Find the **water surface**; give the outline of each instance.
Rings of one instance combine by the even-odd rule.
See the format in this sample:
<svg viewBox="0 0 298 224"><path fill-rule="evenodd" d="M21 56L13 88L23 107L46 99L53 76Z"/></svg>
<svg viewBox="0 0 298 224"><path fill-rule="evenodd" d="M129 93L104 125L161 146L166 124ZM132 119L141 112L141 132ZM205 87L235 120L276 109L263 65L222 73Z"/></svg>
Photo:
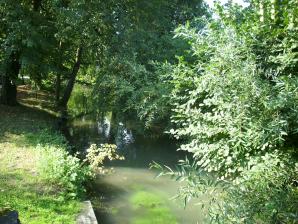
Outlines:
<svg viewBox="0 0 298 224"><path fill-rule="evenodd" d="M99 144L106 142L117 144L119 152L126 157L127 160L110 163L109 166L113 167L114 171L107 175L98 177L92 187L92 203L94 207L96 215L100 224L190 224L203 223L202 217L202 213L199 206L194 205L194 201L184 209L182 200L174 200L172 199L177 193L180 184L166 177L162 177L156 178L158 171L149 169L150 165L153 161L173 167L179 160L184 158L185 154L176 150L178 146L172 139L166 138L152 138L139 135L135 135L133 130L126 128L125 123L111 124L108 119L101 121L84 117L71 122L69 128L69 134L71 137L72 143L84 151L93 143Z"/></svg>

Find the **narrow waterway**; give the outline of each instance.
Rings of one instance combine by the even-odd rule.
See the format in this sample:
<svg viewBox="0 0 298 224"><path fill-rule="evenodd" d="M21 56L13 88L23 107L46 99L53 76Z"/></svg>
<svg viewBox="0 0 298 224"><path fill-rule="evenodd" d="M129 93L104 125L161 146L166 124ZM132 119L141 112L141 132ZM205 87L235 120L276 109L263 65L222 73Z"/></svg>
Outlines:
<svg viewBox="0 0 298 224"><path fill-rule="evenodd" d="M184 158L185 155L176 151L177 146L172 139L160 138L146 138L143 136L134 135L134 131L129 129L122 123L112 126L107 118L100 122L95 119L91 119L87 117L83 117L72 121L69 125L69 134L74 145L84 150L94 143L98 144L108 142L117 144L119 152L125 156L126 160L110 163L109 166L113 167L114 171L104 176L98 176L92 188L92 203L94 207L96 215L100 224L190 224L203 223L200 207L193 202L184 209L182 200L175 200L172 198L176 195L180 184L166 177L155 178L159 171L149 169L150 165L153 161L173 167L177 164L178 160ZM111 130L115 130L113 134Z"/></svg>

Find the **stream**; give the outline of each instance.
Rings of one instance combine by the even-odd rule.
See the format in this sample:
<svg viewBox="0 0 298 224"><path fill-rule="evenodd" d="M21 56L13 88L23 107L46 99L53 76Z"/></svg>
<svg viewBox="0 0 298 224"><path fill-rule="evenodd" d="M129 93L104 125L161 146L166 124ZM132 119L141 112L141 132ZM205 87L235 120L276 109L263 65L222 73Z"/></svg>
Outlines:
<svg viewBox="0 0 298 224"><path fill-rule="evenodd" d="M173 140L165 138L147 138L141 135L134 135L134 131L127 128L124 123L111 124L107 117L101 122L93 118L83 117L71 121L68 125L68 133L72 144L77 148L85 150L92 144L112 143L117 145L117 149L121 155L124 155L126 159L122 161L109 162L108 166L113 168L114 171L104 176L99 176L92 187L91 200L94 207L95 213L100 224L192 224L203 223L202 210L195 203L200 201L194 201L185 208L184 208L182 199L172 199L178 193L179 183L167 177L163 177L155 178L159 172L148 168L153 161L172 167L181 159L185 157L185 153L176 151L177 147Z"/></svg>

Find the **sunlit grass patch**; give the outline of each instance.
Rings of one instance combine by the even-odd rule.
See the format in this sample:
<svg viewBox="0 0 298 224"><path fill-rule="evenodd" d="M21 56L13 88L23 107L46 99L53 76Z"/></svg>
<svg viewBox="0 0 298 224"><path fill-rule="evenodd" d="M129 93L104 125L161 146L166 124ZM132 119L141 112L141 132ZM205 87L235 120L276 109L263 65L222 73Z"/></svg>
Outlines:
<svg viewBox="0 0 298 224"><path fill-rule="evenodd" d="M60 195L60 189L55 186L45 182L39 176L36 170L37 158L32 149L27 149L28 154L26 155L25 154L26 148L23 148L24 154L15 148L11 147L10 150L1 150L1 155L6 157L6 159L1 161L0 170L0 207L8 207L19 212L22 223L68 223L74 223L75 217L78 213L80 208L79 202L75 200L64 200ZM29 156L28 155L31 155L30 160L27 160Z"/></svg>
<svg viewBox="0 0 298 224"><path fill-rule="evenodd" d="M75 217L78 213L80 208L79 202L74 200L62 200L57 193L54 186L50 186L46 183L44 183L38 178L31 174L21 170L12 171L12 170L4 172L0 167L1 171L0 180L1 184L0 191L0 207L8 207L18 211L22 223L38 223L42 224L51 223L74 223Z"/></svg>

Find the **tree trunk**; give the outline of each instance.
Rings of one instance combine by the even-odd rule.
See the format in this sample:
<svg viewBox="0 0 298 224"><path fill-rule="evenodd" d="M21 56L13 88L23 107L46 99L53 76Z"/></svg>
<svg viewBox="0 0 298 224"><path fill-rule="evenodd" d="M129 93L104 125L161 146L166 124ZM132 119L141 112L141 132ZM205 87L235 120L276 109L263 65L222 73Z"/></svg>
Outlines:
<svg viewBox="0 0 298 224"><path fill-rule="evenodd" d="M60 54L59 60L57 64L57 67L60 68L57 73L56 75L55 90L55 101L57 102L55 102L58 107L59 105L61 90L61 73L63 69L61 68L63 68L62 61L63 61L62 58L62 53L63 55L62 48L62 41L60 41L59 44L59 56Z"/></svg>
<svg viewBox="0 0 298 224"><path fill-rule="evenodd" d="M55 91L55 99L57 106L59 103L60 98L61 82L61 75L59 71L56 76Z"/></svg>
<svg viewBox="0 0 298 224"><path fill-rule="evenodd" d="M32 1L33 9L34 11L38 11L41 6L42 0L34 0Z"/></svg>
<svg viewBox="0 0 298 224"><path fill-rule="evenodd" d="M8 105L12 106L17 104L16 95L17 91L16 89L16 85L12 83L8 76L7 75L3 75L2 78L2 86L0 96L1 96L0 101L1 104Z"/></svg>
<svg viewBox="0 0 298 224"><path fill-rule="evenodd" d="M17 104L17 100L16 98L17 94L17 90L15 82L16 78L17 79L21 66L19 60L19 56L18 52L13 52L9 58L9 59L6 65L5 74L2 75L2 86L0 96L0 103L6 105L15 105Z"/></svg>
<svg viewBox="0 0 298 224"><path fill-rule="evenodd" d="M72 69L72 71L65 90L63 96L59 102L59 109L62 114L60 115L64 116L67 116L67 104L71 95L75 82L77 74L79 70L81 64L82 48L83 47L79 47L77 50L76 55L76 59Z"/></svg>

